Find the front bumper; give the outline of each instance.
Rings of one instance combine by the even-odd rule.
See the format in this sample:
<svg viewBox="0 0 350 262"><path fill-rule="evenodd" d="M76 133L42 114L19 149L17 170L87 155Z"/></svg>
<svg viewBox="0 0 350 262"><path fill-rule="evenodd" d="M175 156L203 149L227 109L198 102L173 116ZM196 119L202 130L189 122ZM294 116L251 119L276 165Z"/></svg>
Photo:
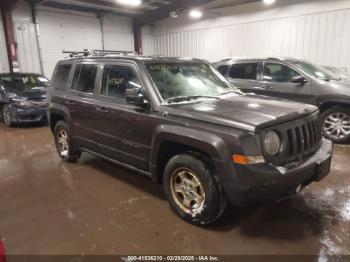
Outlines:
<svg viewBox="0 0 350 262"><path fill-rule="evenodd" d="M10 119L11 123L31 123L42 122L46 121L46 108L44 107L39 107L35 106L31 107L21 107L13 104L11 105L10 106Z"/></svg>
<svg viewBox="0 0 350 262"><path fill-rule="evenodd" d="M332 142L323 138L320 148L310 157L302 162L295 165L295 167L288 169L281 167L276 167L269 164L263 164L247 166L235 166L236 171L240 185L239 188L239 193L232 194L226 191L227 196L231 203L241 205L245 205L270 201L276 201L297 193L301 189L308 185L312 182L316 182L320 181L329 174L330 170L333 149Z"/></svg>

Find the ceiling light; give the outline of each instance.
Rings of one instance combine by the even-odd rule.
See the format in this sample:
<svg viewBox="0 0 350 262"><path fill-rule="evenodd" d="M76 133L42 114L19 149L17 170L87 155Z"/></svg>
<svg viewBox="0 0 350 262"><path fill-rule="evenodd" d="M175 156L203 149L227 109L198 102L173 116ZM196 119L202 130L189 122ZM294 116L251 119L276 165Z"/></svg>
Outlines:
<svg viewBox="0 0 350 262"><path fill-rule="evenodd" d="M124 5L135 6L137 6L141 4L142 2L142 0L117 0L117 3Z"/></svg>
<svg viewBox="0 0 350 262"><path fill-rule="evenodd" d="M201 18L203 14L202 13L201 11L197 10L191 10L189 14L190 16L191 17L196 19Z"/></svg>
<svg viewBox="0 0 350 262"><path fill-rule="evenodd" d="M276 0L263 0L264 3L268 5L272 4L276 2Z"/></svg>

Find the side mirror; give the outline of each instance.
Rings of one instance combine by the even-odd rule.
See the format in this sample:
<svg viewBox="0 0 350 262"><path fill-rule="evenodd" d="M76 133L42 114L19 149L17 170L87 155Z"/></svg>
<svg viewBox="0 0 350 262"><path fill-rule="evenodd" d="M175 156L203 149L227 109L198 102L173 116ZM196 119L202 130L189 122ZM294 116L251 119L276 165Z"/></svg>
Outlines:
<svg viewBox="0 0 350 262"><path fill-rule="evenodd" d="M292 83L302 84L302 85L308 82L308 81L305 77L301 76L294 76L292 79Z"/></svg>
<svg viewBox="0 0 350 262"><path fill-rule="evenodd" d="M126 94L126 101L129 103L141 106L145 105L146 103L144 96L141 91L141 88L133 88L129 89L126 89L125 96Z"/></svg>

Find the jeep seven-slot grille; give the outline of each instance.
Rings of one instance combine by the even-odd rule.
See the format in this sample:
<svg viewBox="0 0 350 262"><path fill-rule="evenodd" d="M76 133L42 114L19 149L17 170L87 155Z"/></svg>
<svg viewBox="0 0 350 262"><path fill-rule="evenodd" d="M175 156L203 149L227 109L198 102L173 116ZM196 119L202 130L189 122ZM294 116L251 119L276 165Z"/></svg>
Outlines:
<svg viewBox="0 0 350 262"><path fill-rule="evenodd" d="M287 130L287 149L286 155L289 161L302 160L305 156L309 155L315 151L316 151L319 146L320 141L322 137L321 129L320 124L318 119L308 122L296 127Z"/></svg>
<svg viewBox="0 0 350 262"><path fill-rule="evenodd" d="M273 164L285 166L286 165L294 162L303 160L307 157L313 154L319 148L322 138L322 134L319 116L318 112L307 117L278 126L270 129L277 131L280 134L283 145L281 152L275 156L271 157L267 157L267 160L273 163Z"/></svg>

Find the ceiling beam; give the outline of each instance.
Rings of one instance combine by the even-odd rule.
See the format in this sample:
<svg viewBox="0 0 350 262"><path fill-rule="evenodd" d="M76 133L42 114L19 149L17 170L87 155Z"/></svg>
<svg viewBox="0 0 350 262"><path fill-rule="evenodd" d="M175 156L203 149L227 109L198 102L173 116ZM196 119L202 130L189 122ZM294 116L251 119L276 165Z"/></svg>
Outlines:
<svg viewBox="0 0 350 262"><path fill-rule="evenodd" d="M0 9L5 10L3 11L7 11L11 10L18 1L19 0L1 0L0 3Z"/></svg>

